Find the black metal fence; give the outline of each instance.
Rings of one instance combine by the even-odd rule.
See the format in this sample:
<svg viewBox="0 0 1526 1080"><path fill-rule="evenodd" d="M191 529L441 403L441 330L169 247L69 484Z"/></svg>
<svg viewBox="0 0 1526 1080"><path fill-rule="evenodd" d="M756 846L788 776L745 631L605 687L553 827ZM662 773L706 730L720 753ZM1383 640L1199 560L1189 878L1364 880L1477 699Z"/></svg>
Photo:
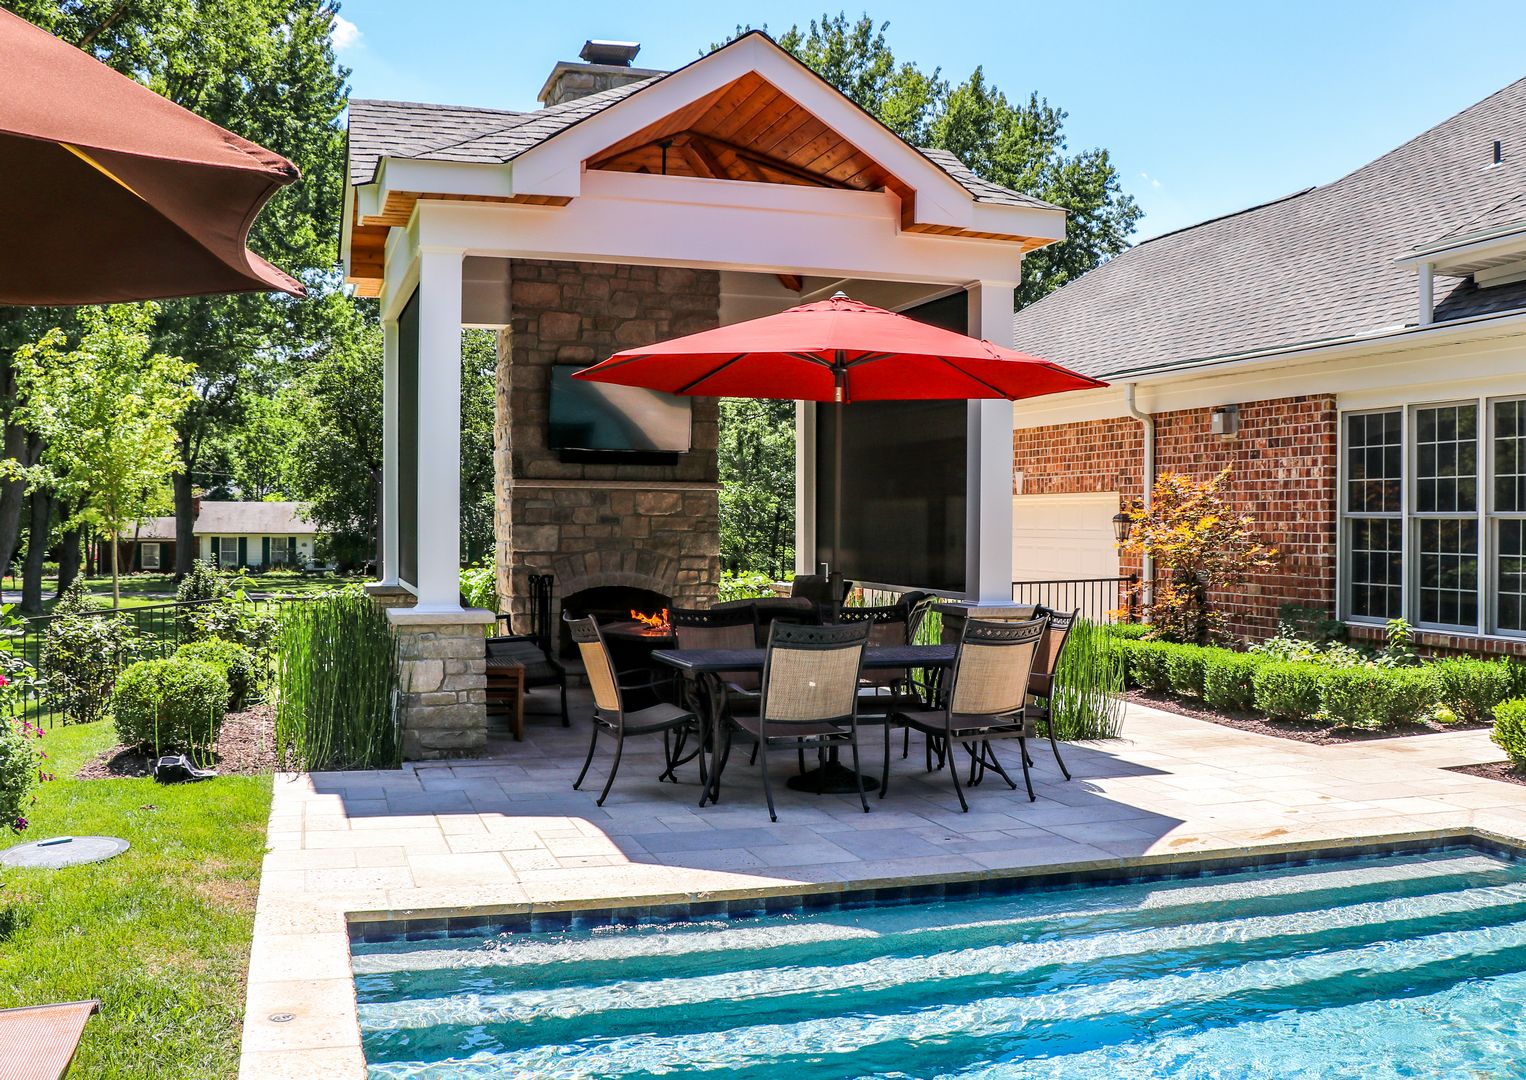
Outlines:
<svg viewBox="0 0 1526 1080"><path fill-rule="evenodd" d="M1131 610L1133 587L1137 581L1137 574L1117 577L1020 581L1012 582L1012 598L1015 603L1038 604L1059 611L1079 610L1082 617L1094 623L1122 621Z"/></svg>
<svg viewBox="0 0 1526 1080"><path fill-rule="evenodd" d="M138 659L168 658L181 644L191 640L189 615L197 609L225 602L218 600L199 601L169 602L127 608L94 610L82 613L77 617L125 620L132 625L141 644L134 656ZM60 619L72 616L42 615L23 619L21 633L12 639L12 650L37 669L43 679L26 689L23 706L29 719L34 723L50 727L61 714L47 693L46 671L42 670L42 652L48 629ZM243 600L257 611L277 614L282 604L311 598L307 596L270 596Z"/></svg>

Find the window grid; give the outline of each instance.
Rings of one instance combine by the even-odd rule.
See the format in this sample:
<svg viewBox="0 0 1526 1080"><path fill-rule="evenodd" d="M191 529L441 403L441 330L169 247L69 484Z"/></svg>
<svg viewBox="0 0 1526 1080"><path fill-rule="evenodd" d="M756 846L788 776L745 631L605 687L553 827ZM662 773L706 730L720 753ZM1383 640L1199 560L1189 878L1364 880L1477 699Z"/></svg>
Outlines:
<svg viewBox="0 0 1526 1080"><path fill-rule="evenodd" d="M1403 493L1403 414L1400 409L1381 412L1348 414L1344 419L1345 445L1343 486L1346 517L1345 592L1348 614L1354 618L1384 620L1400 615L1404 604L1402 497Z"/></svg>

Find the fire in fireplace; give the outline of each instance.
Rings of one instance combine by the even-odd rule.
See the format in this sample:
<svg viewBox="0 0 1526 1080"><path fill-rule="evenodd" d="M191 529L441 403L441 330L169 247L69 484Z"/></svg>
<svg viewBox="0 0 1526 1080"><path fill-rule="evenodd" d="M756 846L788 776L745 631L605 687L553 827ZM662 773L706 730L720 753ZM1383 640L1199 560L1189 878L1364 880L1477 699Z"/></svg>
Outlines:
<svg viewBox="0 0 1526 1080"><path fill-rule="evenodd" d="M632 609L630 613L631 620L644 629L656 633L667 635L671 633L668 608L664 607L660 612L649 614Z"/></svg>
<svg viewBox="0 0 1526 1080"><path fill-rule="evenodd" d="M666 622L667 609L671 601L670 597L652 590L622 586L598 586L570 594L563 599L562 608L564 616L572 618L595 617L601 626L638 621L635 616L639 613L661 612L661 621ZM561 655L571 657L576 654L564 621L561 630Z"/></svg>

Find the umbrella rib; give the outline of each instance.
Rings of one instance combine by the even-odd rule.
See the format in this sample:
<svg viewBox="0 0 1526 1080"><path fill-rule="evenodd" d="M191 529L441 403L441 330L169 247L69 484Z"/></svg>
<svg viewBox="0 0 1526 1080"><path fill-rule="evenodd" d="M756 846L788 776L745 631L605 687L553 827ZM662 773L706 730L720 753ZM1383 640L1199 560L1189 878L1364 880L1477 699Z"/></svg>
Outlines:
<svg viewBox="0 0 1526 1080"><path fill-rule="evenodd" d="M892 358L899 354L887 353L869 353L848 362L845 366L850 368L858 365Z"/></svg>
<svg viewBox="0 0 1526 1080"><path fill-rule="evenodd" d="M979 376L960 368L945 357L939 356L938 360L963 376L976 382L990 390L1002 399L1013 400L1009 395L996 386L979 377Z"/></svg>
<svg viewBox="0 0 1526 1080"><path fill-rule="evenodd" d="M612 357L603 362L584 369L577 374L582 374L596 368L605 371L614 369L636 361L650 359L650 354L636 355L616 358Z"/></svg>
<svg viewBox="0 0 1526 1080"><path fill-rule="evenodd" d="M734 356L680 387L674 392L678 394L689 394L695 387L725 370L732 365L745 358L747 354L743 353Z"/></svg>

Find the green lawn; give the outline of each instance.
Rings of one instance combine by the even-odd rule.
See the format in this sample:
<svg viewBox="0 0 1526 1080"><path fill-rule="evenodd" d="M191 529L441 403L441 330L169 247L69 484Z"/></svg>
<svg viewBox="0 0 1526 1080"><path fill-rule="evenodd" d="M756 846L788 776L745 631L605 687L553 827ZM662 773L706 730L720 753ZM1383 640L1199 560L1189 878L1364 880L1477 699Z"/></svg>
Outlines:
<svg viewBox="0 0 1526 1080"><path fill-rule="evenodd" d="M248 956L271 791L270 777L223 777L203 784L163 787L150 780L74 780L73 774L83 762L115 741L109 722L52 729L42 742L58 780L39 786L27 840L54 835L106 834L128 839L132 850L108 862L58 871L0 870L0 1007L96 997L103 1011L89 1023L72 1076L140 1078L232 1077L236 1074Z"/></svg>
<svg viewBox="0 0 1526 1080"><path fill-rule="evenodd" d="M263 574L248 574L239 579L247 591L263 594L301 595L332 589L350 583L370 579L326 574L300 574L289 572L275 572ZM134 574L122 577L120 591L123 608L173 602L176 587L172 574ZM86 577L86 584L92 594L109 603L112 595L111 578L107 577ZM53 605L57 578L45 578L43 583L44 611L50 611ZM21 582L19 577L6 575L2 580L7 597L19 597Z"/></svg>

